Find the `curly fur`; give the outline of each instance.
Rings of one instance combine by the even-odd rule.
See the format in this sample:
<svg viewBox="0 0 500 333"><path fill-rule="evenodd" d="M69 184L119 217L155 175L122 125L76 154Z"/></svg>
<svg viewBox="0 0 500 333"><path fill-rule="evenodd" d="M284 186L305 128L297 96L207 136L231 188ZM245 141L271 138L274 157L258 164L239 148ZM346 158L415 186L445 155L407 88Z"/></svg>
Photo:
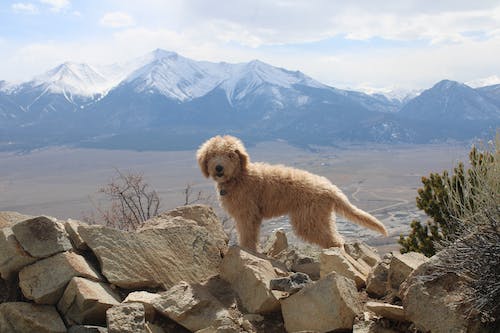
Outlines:
<svg viewBox="0 0 500 333"><path fill-rule="evenodd" d="M358 224L388 236L384 225L374 217L352 205L344 194L326 178L301 170L280 165L271 165L264 163L252 163L241 140L231 136L216 136L206 141L197 152L197 159L204 177L210 177L216 182L217 190L222 207L234 218L241 246L256 252L261 220L288 214L294 231L301 238L324 248L342 247L344 243L343 238L337 233L335 225L335 212Z"/></svg>

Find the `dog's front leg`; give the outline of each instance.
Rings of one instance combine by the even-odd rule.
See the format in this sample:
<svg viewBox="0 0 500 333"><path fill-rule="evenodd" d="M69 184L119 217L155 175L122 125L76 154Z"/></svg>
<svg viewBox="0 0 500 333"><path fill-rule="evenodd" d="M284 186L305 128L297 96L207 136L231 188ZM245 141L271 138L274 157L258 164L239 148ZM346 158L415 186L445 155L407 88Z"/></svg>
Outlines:
<svg viewBox="0 0 500 333"><path fill-rule="evenodd" d="M256 252L262 218L255 216L250 217L246 216L245 218L236 218L236 228L238 233L239 241L240 246L245 249Z"/></svg>

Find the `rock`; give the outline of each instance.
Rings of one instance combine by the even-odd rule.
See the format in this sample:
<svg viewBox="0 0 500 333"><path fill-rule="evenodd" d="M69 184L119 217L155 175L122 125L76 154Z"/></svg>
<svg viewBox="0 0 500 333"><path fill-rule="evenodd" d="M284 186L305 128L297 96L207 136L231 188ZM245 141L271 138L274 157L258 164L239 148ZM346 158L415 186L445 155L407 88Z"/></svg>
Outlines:
<svg viewBox="0 0 500 333"><path fill-rule="evenodd" d="M157 228L163 228L167 226L182 226L193 223L206 229L216 241L217 245L224 254L227 251L228 237L224 231L223 227L214 211L210 206L204 205L185 205L160 214L152 219L146 221L139 231Z"/></svg>
<svg viewBox="0 0 500 333"><path fill-rule="evenodd" d="M171 319L193 332L209 327L217 328L221 326L235 324L233 319L227 309L210 293L206 287L198 284L189 284L185 282L180 282L153 300L153 305L156 310L163 315Z"/></svg>
<svg viewBox="0 0 500 333"><path fill-rule="evenodd" d="M136 292L130 292L123 302L124 303L139 303L143 304L145 310L146 320L149 321L153 321L156 312L153 305L153 301L161 295L156 293L152 293L145 291L138 291Z"/></svg>
<svg viewBox="0 0 500 333"><path fill-rule="evenodd" d="M84 324L101 325L106 323L106 310L112 306L120 304L120 297L106 284L89 280L84 278L74 277L69 283L57 305L57 308L64 317L67 323L76 324Z"/></svg>
<svg viewBox="0 0 500 333"><path fill-rule="evenodd" d="M72 243L74 248L81 251L84 251L88 249L88 247L84 240L81 237L78 231L78 227L82 225L88 225L88 224L81 221L76 220L72 219L68 219L65 223L64 225L66 232L67 232Z"/></svg>
<svg viewBox="0 0 500 333"><path fill-rule="evenodd" d="M406 321L404 310L402 306L394 305L386 303L376 302L370 301L365 304L366 308L373 312L378 316L398 321Z"/></svg>
<svg viewBox="0 0 500 333"><path fill-rule="evenodd" d="M471 292L466 277L459 276L452 272L443 273L437 267L441 265L441 259L439 253L418 267L408 278L401 287L401 293L403 304L407 318L415 324L416 328L425 332L430 331L438 333L443 332L484 332L487 330L481 330L475 318L466 318L465 311L463 305Z"/></svg>
<svg viewBox="0 0 500 333"><path fill-rule="evenodd" d="M366 290L368 294L372 297L377 298L381 298L385 296L388 292L388 278L390 263L392 259L392 254L389 253L385 255L383 259L376 265L372 268L369 274L367 280L367 285Z"/></svg>
<svg viewBox="0 0 500 333"><path fill-rule="evenodd" d="M72 249L72 246L67 234L62 224L47 217L43 216L37 217L20 222L12 226L12 232L24 250L34 257L39 258L45 258L60 252L66 251Z"/></svg>
<svg viewBox="0 0 500 333"><path fill-rule="evenodd" d="M64 252L39 261L22 269L19 274L19 285L25 297L40 304L56 304L62 295L67 285L72 278L77 276L95 280L101 280L98 272L86 261L84 257L72 252Z"/></svg>
<svg viewBox="0 0 500 333"><path fill-rule="evenodd" d="M0 230L0 274L2 279L8 280L15 276L22 268L36 261L37 259L31 256L22 248L12 232L11 228L6 227Z"/></svg>
<svg viewBox="0 0 500 333"><path fill-rule="evenodd" d="M325 332L343 329L348 330L352 329L353 323L356 316L362 312L362 308L354 281L334 272L312 284L307 286L295 294L287 298L281 300L282 313L287 332L312 331Z"/></svg>
<svg viewBox="0 0 500 333"><path fill-rule="evenodd" d="M0 332L5 333L22 333L26 332L47 333L62 333L67 332L66 328L56 309L52 306L35 304L20 302L13 302L11 303L4 303L0 304Z"/></svg>
<svg viewBox="0 0 500 333"><path fill-rule="evenodd" d="M288 242L285 231L280 229L270 236L266 244L263 249L263 252L267 254L268 256L275 257L281 252L287 249L288 247Z"/></svg>
<svg viewBox="0 0 500 333"><path fill-rule="evenodd" d="M74 325L76 326L72 326L68 329L68 333L107 333L108 331L106 327L95 326L89 325Z"/></svg>
<svg viewBox="0 0 500 333"><path fill-rule="evenodd" d="M308 275L303 273L295 273L288 277L284 277L270 280L270 290L276 290L286 292L290 294L296 293L304 287L312 282Z"/></svg>
<svg viewBox="0 0 500 333"><path fill-rule="evenodd" d="M10 227L14 224L28 219L32 218L33 216L21 214L21 213L10 211L0 211L0 229L2 229L6 227Z"/></svg>
<svg viewBox="0 0 500 333"><path fill-rule="evenodd" d="M106 311L106 316L108 331L110 333L136 333L145 331L145 317L144 306L140 303L127 303L113 306Z"/></svg>
<svg viewBox="0 0 500 333"><path fill-rule="evenodd" d="M339 248L331 248L323 250L320 256L320 276L323 277L327 275L332 272L335 272L350 279L354 280L358 289L363 288L366 284L367 275L364 274L360 271L363 270L357 262L344 251Z"/></svg>
<svg viewBox="0 0 500 333"><path fill-rule="evenodd" d="M278 277L273 266L269 261L249 253L238 247L231 247L224 258L220 268L220 277L230 283L233 289L238 295L243 305L249 313L264 313L276 311L280 310L280 304L277 298L278 294L273 293L269 287L270 280Z"/></svg>
<svg viewBox="0 0 500 333"><path fill-rule="evenodd" d="M381 259L377 252L377 250L369 246L363 242L358 241L351 243L346 243L344 246L345 250L350 256L356 260L361 263L366 264L371 267L374 267Z"/></svg>
<svg viewBox="0 0 500 333"><path fill-rule="evenodd" d="M359 321L354 323L352 333L391 333L408 332L405 330L395 330L388 328L383 327L383 325L377 322L370 320L366 320L368 321Z"/></svg>
<svg viewBox="0 0 500 333"><path fill-rule="evenodd" d="M123 288L132 289L145 287L150 288L161 286L167 289L180 281L197 282L204 280L218 273L218 268L222 259L221 254L224 249L220 248L217 241L207 229L190 223L181 226L175 225L162 228L144 230L140 232L127 232L99 226L80 226L78 230L82 238L98 258L103 274L109 282Z"/></svg>
<svg viewBox="0 0 500 333"><path fill-rule="evenodd" d="M430 259L426 257L423 254L415 252L411 252L403 254L393 252L393 253L390 263L388 275L388 288L392 289L396 294L398 294L400 286L413 271L417 268L423 263Z"/></svg>

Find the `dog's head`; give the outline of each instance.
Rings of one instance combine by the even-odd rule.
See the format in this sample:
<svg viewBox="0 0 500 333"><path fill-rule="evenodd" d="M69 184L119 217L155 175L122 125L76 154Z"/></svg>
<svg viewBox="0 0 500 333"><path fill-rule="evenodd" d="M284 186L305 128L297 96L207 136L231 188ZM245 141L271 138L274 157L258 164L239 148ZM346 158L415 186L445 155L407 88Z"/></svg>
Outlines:
<svg viewBox="0 0 500 333"><path fill-rule="evenodd" d="M237 177L242 173L246 171L247 166L249 162L249 157L241 141L235 137L231 136L217 136L208 140L203 144L200 147L197 152L197 158L201 171L206 178L211 177L217 182L221 183Z"/></svg>

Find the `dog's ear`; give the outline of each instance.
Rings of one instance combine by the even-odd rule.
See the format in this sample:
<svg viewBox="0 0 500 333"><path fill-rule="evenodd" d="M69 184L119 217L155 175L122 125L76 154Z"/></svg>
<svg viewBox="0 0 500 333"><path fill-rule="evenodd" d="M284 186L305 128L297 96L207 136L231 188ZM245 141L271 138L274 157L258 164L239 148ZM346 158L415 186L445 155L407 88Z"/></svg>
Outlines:
<svg viewBox="0 0 500 333"><path fill-rule="evenodd" d="M249 161L249 157L245 150L241 149L236 149L235 152L239 156L241 169L243 171L247 169Z"/></svg>
<svg viewBox="0 0 500 333"><path fill-rule="evenodd" d="M209 177L208 164L208 156L206 149L202 146L197 152L197 160L202 173L207 178Z"/></svg>

